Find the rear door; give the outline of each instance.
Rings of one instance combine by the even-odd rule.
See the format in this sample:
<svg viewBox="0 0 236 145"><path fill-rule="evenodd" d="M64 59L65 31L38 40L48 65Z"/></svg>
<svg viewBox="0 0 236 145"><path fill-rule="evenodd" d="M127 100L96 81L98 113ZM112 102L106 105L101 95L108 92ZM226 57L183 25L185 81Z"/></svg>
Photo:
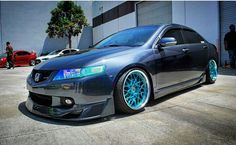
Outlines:
<svg viewBox="0 0 236 145"><path fill-rule="evenodd" d="M166 37L173 37L177 40L177 44L173 46L163 47L155 50L155 59L158 73L156 78L158 89L168 87L182 82L185 80L186 64L187 60L188 62L188 58L185 57L185 52L184 54L183 50L185 47L181 33L181 29L177 29L171 29L167 30L161 38Z"/></svg>
<svg viewBox="0 0 236 145"><path fill-rule="evenodd" d="M208 59L207 61L208 55L208 46L200 35L194 31L189 29L183 29L182 32L183 38L186 45L186 54L189 58L187 68L188 66L189 74L188 72L186 76L189 80L190 79L196 78L201 76L207 65Z"/></svg>

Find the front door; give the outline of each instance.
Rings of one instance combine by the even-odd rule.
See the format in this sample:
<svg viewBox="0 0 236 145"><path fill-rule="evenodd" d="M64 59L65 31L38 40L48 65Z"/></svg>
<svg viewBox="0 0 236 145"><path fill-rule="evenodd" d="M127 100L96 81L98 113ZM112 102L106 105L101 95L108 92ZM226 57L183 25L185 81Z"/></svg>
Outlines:
<svg viewBox="0 0 236 145"><path fill-rule="evenodd" d="M14 63L17 65L27 65L29 62L29 57L30 53L24 51L20 51L16 53L15 52L14 59Z"/></svg>
<svg viewBox="0 0 236 145"><path fill-rule="evenodd" d="M154 50L155 52L155 57L157 73L156 77L157 89L159 89L175 85L184 81L185 81L186 65L187 62L189 58L186 55L183 50L185 49L185 45L183 43L183 39L181 33L181 29L171 29L166 32L162 37L173 37L177 40L177 44L173 46L164 47Z"/></svg>

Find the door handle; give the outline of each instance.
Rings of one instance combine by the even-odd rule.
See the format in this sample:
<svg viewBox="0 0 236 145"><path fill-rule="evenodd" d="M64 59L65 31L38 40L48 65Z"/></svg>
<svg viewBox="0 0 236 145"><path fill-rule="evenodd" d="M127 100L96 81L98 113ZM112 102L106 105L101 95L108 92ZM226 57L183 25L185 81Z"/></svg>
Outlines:
<svg viewBox="0 0 236 145"><path fill-rule="evenodd" d="M208 48L205 44L203 47L203 49L207 49Z"/></svg>
<svg viewBox="0 0 236 145"><path fill-rule="evenodd" d="M189 52L189 49L185 48L184 48L181 50L185 53Z"/></svg>

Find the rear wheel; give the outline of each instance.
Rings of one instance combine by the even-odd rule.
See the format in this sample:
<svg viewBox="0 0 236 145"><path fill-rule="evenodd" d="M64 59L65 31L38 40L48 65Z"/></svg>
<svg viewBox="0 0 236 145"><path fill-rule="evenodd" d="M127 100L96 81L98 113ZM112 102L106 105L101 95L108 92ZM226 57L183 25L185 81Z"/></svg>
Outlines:
<svg viewBox="0 0 236 145"><path fill-rule="evenodd" d="M215 60L214 59L210 59L212 60L209 60L208 65L208 67L206 71L206 83L211 84L215 82L217 78L218 72L217 64Z"/></svg>
<svg viewBox="0 0 236 145"><path fill-rule="evenodd" d="M143 70L139 69L131 69L124 73L119 79L115 89L115 102L116 108L117 110L125 113L129 113L131 114L139 112L143 110L148 101L150 97L151 91L151 87L150 82L147 75Z"/></svg>

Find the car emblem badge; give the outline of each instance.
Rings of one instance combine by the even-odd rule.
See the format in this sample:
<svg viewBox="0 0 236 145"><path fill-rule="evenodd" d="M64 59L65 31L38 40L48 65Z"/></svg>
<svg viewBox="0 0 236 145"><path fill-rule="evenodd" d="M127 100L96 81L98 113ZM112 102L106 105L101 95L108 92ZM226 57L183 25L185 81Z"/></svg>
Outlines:
<svg viewBox="0 0 236 145"><path fill-rule="evenodd" d="M40 73L36 73L35 76L34 80L36 81L34 82L39 82L41 74Z"/></svg>

